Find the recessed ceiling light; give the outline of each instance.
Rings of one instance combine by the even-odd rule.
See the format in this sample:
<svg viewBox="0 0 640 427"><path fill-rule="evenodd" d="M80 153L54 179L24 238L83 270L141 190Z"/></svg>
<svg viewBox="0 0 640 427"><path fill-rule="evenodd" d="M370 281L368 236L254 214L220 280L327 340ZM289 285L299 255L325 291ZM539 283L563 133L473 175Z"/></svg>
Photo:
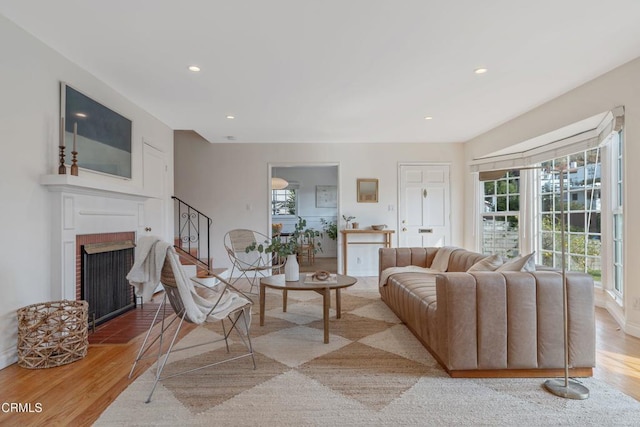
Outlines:
<svg viewBox="0 0 640 427"><path fill-rule="evenodd" d="M235 119L235 116L231 115L227 115L226 118L229 119Z"/></svg>
<svg viewBox="0 0 640 427"><path fill-rule="evenodd" d="M479 74L483 74L487 72L489 70L486 68L480 67L482 68L478 68L474 70L474 73Z"/></svg>
<svg viewBox="0 0 640 427"><path fill-rule="evenodd" d="M201 70L200 67L193 65L192 65L188 67L189 70L193 72L199 72Z"/></svg>
<svg viewBox="0 0 640 427"><path fill-rule="evenodd" d="M427 120L431 120L434 118L431 116L425 116L424 119Z"/></svg>

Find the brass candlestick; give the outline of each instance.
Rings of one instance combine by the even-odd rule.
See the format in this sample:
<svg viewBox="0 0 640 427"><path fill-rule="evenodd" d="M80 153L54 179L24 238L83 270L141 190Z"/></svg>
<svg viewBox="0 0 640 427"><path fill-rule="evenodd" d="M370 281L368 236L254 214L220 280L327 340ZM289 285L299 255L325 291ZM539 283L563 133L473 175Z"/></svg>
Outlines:
<svg viewBox="0 0 640 427"><path fill-rule="evenodd" d="M58 173L61 174L66 174L66 169L64 161L65 154L64 153L65 149L65 145L60 145L59 148L59 166Z"/></svg>
<svg viewBox="0 0 640 427"><path fill-rule="evenodd" d="M66 174L66 169L64 161L65 153L64 154L65 149L64 140L64 117L61 117L60 121L59 134L59 165L58 174Z"/></svg>
<svg viewBox="0 0 640 427"><path fill-rule="evenodd" d="M72 151L72 164L70 168L70 171L71 175L76 176L78 176L77 154L77 151Z"/></svg>
<svg viewBox="0 0 640 427"><path fill-rule="evenodd" d="M77 155L77 147L76 142L78 129L77 122L75 122L73 128L73 145L72 156L71 175L78 176Z"/></svg>

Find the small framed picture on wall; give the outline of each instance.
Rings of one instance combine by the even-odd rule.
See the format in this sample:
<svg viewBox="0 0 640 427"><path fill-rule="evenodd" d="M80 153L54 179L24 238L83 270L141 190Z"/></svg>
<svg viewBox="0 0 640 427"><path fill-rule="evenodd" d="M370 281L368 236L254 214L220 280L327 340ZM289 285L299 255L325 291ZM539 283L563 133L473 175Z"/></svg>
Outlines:
<svg viewBox="0 0 640 427"><path fill-rule="evenodd" d="M357 179L357 203L378 203L378 179Z"/></svg>

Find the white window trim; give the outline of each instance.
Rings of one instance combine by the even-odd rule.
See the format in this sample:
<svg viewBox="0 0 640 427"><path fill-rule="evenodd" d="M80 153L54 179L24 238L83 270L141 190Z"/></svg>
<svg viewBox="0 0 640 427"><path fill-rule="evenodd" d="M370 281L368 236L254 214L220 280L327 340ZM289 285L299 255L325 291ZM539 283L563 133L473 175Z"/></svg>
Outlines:
<svg viewBox="0 0 640 427"><path fill-rule="evenodd" d="M623 215L623 228L624 226L624 204L620 207L617 203L617 197L612 190L603 195L602 205L610 208L602 210L602 237L607 259L614 260L614 244L615 244L613 223L615 214L620 213ZM611 184L611 188L617 190L617 168L615 164L617 160L617 147L613 147L610 143L611 137L606 142L604 147L602 176L606 178ZM621 293L615 289L615 266L612 261L611 263L603 263L602 268L602 287L619 306L623 307L624 285L624 277L623 280L623 291ZM625 263L625 252L623 246L623 266Z"/></svg>

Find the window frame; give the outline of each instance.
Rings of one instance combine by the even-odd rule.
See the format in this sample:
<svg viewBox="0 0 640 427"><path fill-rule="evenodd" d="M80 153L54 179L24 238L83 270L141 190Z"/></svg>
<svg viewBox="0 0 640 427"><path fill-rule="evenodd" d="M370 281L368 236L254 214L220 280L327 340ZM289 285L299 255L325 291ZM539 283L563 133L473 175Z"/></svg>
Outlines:
<svg viewBox="0 0 640 427"><path fill-rule="evenodd" d="M624 221L624 129L621 129L612 135L609 163L612 186L615 186L615 191L611 191L611 199L610 203L611 211L611 217L609 221L611 228L611 258L613 262L611 267L610 280L611 286L609 290L616 301L623 301L624 292Z"/></svg>
<svg viewBox="0 0 640 427"><path fill-rule="evenodd" d="M522 183L520 173L516 176L514 172L508 171L504 176L496 179L480 181L479 186L481 210L480 217L479 237L480 252L490 254L496 253L502 256L510 258L517 256L520 251L521 241L521 222L520 207ZM496 218L502 218L505 224L510 222L509 218L516 218L516 239L515 246L511 247L507 247L504 242L508 242L509 238L508 234L513 234L514 230L505 229L500 231L495 227L500 222L496 222ZM487 245L488 239L485 233L487 230L486 223L493 218L493 231L490 233L492 245ZM488 197L493 199L495 208L492 210L486 210ZM500 211L498 202L499 198L504 198L504 204L506 209ZM517 182L517 191L512 193L510 183L513 181ZM512 202L514 197L517 197L518 203L517 210L509 209L514 206ZM486 193L487 184L493 184L494 189L492 193ZM499 193L499 187L502 182L506 183L504 193ZM502 241L502 246L496 243Z"/></svg>
<svg viewBox="0 0 640 427"><path fill-rule="evenodd" d="M290 188L288 187L284 189L271 189L271 217L273 218L284 219L297 218L299 210L299 194L297 188ZM289 193L293 192L295 196L295 204L294 208L295 212L287 214L280 214L275 212L275 205L277 201L276 197L280 192L285 193Z"/></svg>
<svg viewBox="0 0 640 427"><path fill-rule="evenodd" d="M601 286L603 270L602 258L606 256L602 217L602 183L603 175L602 168L604 161L601 147L585 149L575 153L560 156L541 163L537 174L538 206L536 210L537 223L536 228L537 236L535 249L537 254L537 262L548 267L562 268L562 251L560 233L560 173L563 173L565 227L565 253L566 267L568 271L581 271L593 275L596 286ZM575 230L571 224L579 224L582 216L582 230ZM552 187L543 192L543 182L546 187L550 181ZM594 203L594 193L598 194L598 203ZM580 270L573 267L576 263L583 266ZM550 225L551 229L544 229L546 223ZM582 242L581 247L577 247L575 242ZM597 250L597 255L590 254L592 250ZM580 196L584 202L580 205ZM574 194L577 202L573 201Z"/></svg>

